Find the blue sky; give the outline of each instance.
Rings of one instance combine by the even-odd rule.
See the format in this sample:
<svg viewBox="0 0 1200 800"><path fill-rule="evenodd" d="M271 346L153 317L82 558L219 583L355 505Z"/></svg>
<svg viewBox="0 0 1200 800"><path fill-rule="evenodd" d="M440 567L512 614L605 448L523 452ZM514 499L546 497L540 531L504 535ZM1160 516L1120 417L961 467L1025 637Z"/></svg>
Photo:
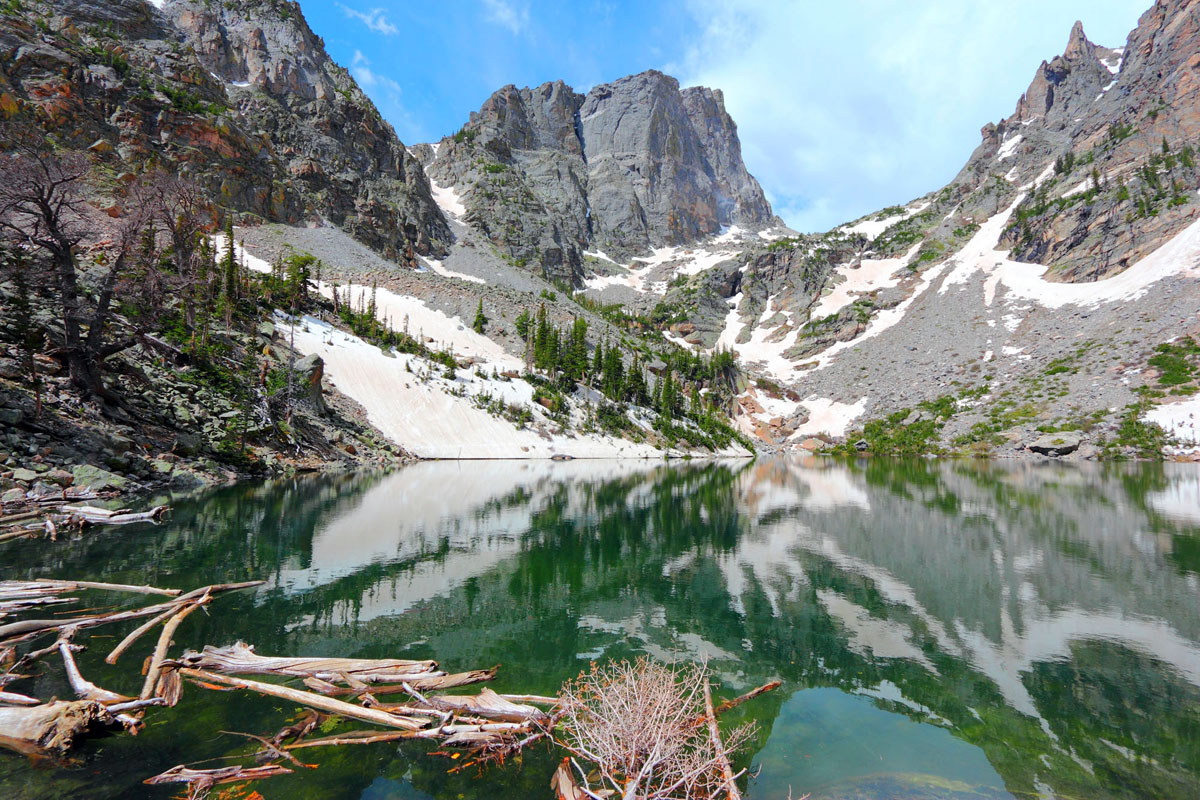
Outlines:
<svg viewBox="0 0 1200 800"><path fill-rule="evenodd" d="M406 143L435 140L458 129L494 90L508 83L533 86L560 78L580 90L653 67L677 76L683 84L723 89L728 109L738 124L747 166L763 185L777 213L799 231L821 230L939 188L953 177L979 142L979 128L1010 114L1041 61L1063 52L1073 21L1081 19L1089 38L1100 44L1119 47L1152 0L801 0L665 0L658 2L631 0L445 0L440 4L402 0L300 0L305 15L336 61L348 67Z"/></svg>

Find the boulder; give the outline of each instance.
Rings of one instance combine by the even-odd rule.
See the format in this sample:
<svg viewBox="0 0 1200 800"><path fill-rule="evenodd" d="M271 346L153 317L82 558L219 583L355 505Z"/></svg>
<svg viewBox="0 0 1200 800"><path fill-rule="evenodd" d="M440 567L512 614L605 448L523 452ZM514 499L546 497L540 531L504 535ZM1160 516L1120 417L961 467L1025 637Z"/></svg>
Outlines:
<svg viewBox="0 0 1200 800"><path fill-rule="evenodd" d="M21 501L26 499L26 491L20 488L11 488L0 495L0 502L8 503Z"/></svg>
<svg viewBox="0 0 1200 800"><path fill-rule="evenodd" d="M38 474L32 470L24 468L18 468L13 470L12 479L20 482L31 483L38 479Z"/></svg>
<svg viewBox="0 0 1200 800"><path fill-rule="evenodd" d="M1083 434L1075 431L1065 431L1045 434L1027 445L1027 449L1033 452L1050 456L1062 456L1075 452L1083 442Z"/></svg>
<svg viewBox="0 0 1200 800"><path fill-rule="evenodd" d="M295 362L294 368L305 390L308 399L320 413L325 413L326 409L323 399L321 387L323 376L323 360L317 354L311 354Z"/></svg>
<svg viewBox="0 0 1200 800"><path fill-rule="evenodd" d="M62 469L53 469L43 474L42 479L62 487L70 486L74 480L72 473Z"/></svg>
<svg viewBox="0 0 1200 800"><path fill-rule="evenodd" d="M79 488L98 492L105 491L118 491L124 489L128 483L127 479L95 466L87 464L76 465L72 471L74 478L74 486Z"/></svg>

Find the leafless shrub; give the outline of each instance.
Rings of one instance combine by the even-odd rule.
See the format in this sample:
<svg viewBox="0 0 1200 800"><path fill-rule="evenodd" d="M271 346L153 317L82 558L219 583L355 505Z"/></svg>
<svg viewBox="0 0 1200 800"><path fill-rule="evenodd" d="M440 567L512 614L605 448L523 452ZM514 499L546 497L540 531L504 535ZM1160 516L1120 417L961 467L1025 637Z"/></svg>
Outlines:
<svg viewBox="0 0 1200 800"><path fill-rule="evenodd" d="M563 687L560 697L560 712L557 742L574 756L572 761L579 778L578 787L588 797L618 796L626 800L661 800L714 798L726 792L730 783L725 773L726 753L738 750L754 733L753 722L728 732L723 743L708 735L704 693L710 675L703 665L665 665L643 657L632 663L624 661L593 667Z"/></svg>

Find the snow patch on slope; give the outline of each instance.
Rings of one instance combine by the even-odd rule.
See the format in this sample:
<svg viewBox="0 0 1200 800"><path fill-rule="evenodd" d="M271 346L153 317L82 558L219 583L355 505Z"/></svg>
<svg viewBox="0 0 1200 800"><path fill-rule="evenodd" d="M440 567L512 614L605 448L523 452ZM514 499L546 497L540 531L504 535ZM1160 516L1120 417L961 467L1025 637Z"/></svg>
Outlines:
<svg viewBox="0 0 1200 800"><path fill-rule="evenodd" d="M890 227L920 213L930 206L930 202L925 202L913 207L905 209L903 213L881 219L868 219L842 228L841 232L847 235L860 234L872 240L876 238Z"/></svg>
<svg viewBox="0 0 1200 800"><path fill-rule="evenodd" d="M465 206L456 190L452 187L443 187L430 179L431 195L440 209L449 217L457 221L461 219L466 213Z"/></svg>
<svg viewBox="0 0 1200 800"><path fill-rule="evenodd" d="M1175 437L1184 451L1191 451L1200 447L1200 397L1195 397L1184 401L1156 406L1145 414L1145 420L1156 424Z"/></svg>
<svg viewBox="0 0 1200 800"><path fill-rule="evenodd" d="M814 397L801 401L800 405L809 411L809 420L798 427L791 438L795 439L821 434L837 437L844 436L851 423L864 413L868 399L865 395L852 405L828 399Z"/></svg>
<svg viewBox="0 0 1200 800"><path fill-rule="evenodd" d="M1009 251L998 250L999 239L1016 208L1024 198L1022 193L1007 210L989 219L966 246L948 262L954 267L938 292L943 295L952 285L965 284L973 275L981 273L994 279L1008 290L1007 301L1026 300L1046 308L1055 309L1068 305L1095 307L1102 304L1133 301L1144 295L1150 286L1165 278L1176 276L1200 278L1200 220L1194 222L1157 250L1116 276L1088 283L1062 283L1045 280L1046 266L1013 261L1008 258Z"/></svg>
<svg viewBox="0 0 1200 800"><path fill-rule="evenodd" d="M1015 155L1017 148L1023 140L1023 135L1018 134L1010 139L1006 139L999 148L996 158L997 161L1002 161Z"/></svg>
<svg viewBox="0 0 1200 800"><path fill-rule="evenodd" d="M817 305L812 309L811 318L817 319L833 315L852 302L859 296L879 289L895 287L901 280L895 275L901 268L907 266L920 247L919 242L904 257L888 259L864 259L856 269L847 264L837 268L834 273L845 277L844 281L834 287L831 293L822 297Z"/></svg>

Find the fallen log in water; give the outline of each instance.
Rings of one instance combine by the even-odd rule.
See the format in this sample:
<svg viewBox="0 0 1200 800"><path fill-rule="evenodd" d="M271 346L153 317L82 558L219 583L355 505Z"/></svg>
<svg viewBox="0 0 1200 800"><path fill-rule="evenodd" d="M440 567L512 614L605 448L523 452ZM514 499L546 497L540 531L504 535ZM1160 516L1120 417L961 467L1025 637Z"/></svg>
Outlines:
<svg viewBox="0 0 1200 800"><path fill-rule="evenodd" d="M252 691L354 719L388 727L418 730L423 727L423 723L381 711L365 708L324 696L274 684L233 677L195 669L183 667L178 670L181 676L194 679L202 685L214 683Z"/></svg>
<svg viewBox="0 0 1200 800"><path fill-rule="evenodd" d="M236 766L204 770L196 770L180 765L143 782L148 785L157 785L175 783L186 783L189 788L188 800L200 800L208 795L212 788L218 785L263 779L281 775L292 774L293 770L277 765L269 765L253 767Z"/></svg>
<svg viewBox="0 0 1200 800"><path fill-rule="evenodd" d="M120 584L86 581L66 581L38 578L31 585L37 587L43 586L53 587L58 591L74 591L80 589L91 589L144 594L155 594L175 597L181 594L183 590L175 589L167 589L146 585L136 585Z"/></svg>
<svg viewBox="0 0 1200 800"><path fill-rule="evenodd" d="M704 679L704 687L705 715L711 746L715 757L720 768L723 785L727 800L742 800L741 794L736 784L736 778L720 735L712 698L710 683L706 675Z"/></svg>
<svg viewBox="0 0 1200 800"><path fill-rule="evenodd" d="M182 595L171 601L141 608L109 614L54 620L39 619L19 621L0 625L0 645L21 641L46 633L67 628L81 629L158 615L168 611L177 611L190 601L209 593L214 594L262 585L263 581L250 581L246 582L205 586Z"/></svg>
<svg viewBox="0 0 1200 800"><path fill-rule="evenodd" d="M430 696L425 698L423 705L436 711L465 714L506 722L527 722L533 720L541 721L547 718L546 713L535 707L513 703L488 688L484 688L478 696ZM382 705L381 708L390 709L392 706ZM422 705L417 705L415 709L420 710Z"/></svg>
<svg viewBox="0 0 1200 800"><path fill-rule="evenodd" d="M35 747L43 751L64 752L70 748L76 738L94 727L113 725L116 720L103 704L93 700L57 701L30 707L0 708L0 736Z"/></svg>
<svg viewBox="0 0 1200 800"><path fill-rule="evenodd" d="M13 705L30 706L41 704L40 700L17 693L13 693L0 691L0 703Z"/></svg>

